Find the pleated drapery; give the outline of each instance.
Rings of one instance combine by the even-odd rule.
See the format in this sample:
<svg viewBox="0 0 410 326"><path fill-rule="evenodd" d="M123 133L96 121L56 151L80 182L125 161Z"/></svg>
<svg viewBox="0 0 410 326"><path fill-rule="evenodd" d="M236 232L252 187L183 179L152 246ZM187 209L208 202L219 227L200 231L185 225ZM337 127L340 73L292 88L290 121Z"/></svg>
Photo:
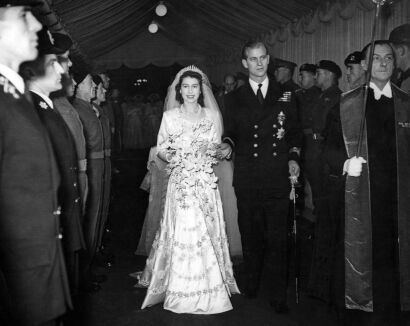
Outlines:
<svg viewBox="0 0 410 326"><path fill-rule="evenodd" d="M122 63L133 68L140 68L150 64L165 66L175 63L186 64L197 64L204 68L215 83L220 84L225 73L241 71L240 53L242 45L249 39L257 37L268 44L270 52L275 56L293 61L299 64L307 62L316 62L321 59L332 59L342 66L344 59L350 52L361 49L369 41L375 6L372 0L244 0L165 0L169 12L163 17L157 17L154 12L157 1L149 0L44 0L51 4L51 8L60 19L65 29L76 42L79 51L96 64L104 66L108 69L118 68ZM410 21L410 0L395 0L384 13L377 34L377 38L386 38L393 27ZM149 34L147 28L153 19L159 24L159 31L155 34Z"/></svg>
<svg viewBox="0 0 410 326"><path fill-rule="evenodd" d="M324 8L319 8L313 13L283 27L278 30L273 30L260 34L259 38L267 43L270 52L273 56L293 61L299 65L307 62L314 63L324 59L334 60L344 70L344 60L349 53L360 50L370 41L375 7L372 1L360 0L353 0L349 1L336 1ZM399 25L410 22L410 0L401 0L383 10L376 36L377 39L386 39L393 28ZM243 71L240 58L240 48L228 50L226 54L209 58L206 68L209 76L215 81L222 82L223 74ZM346 81L344 76L341 82L341 88L346 90Z"/></svg>

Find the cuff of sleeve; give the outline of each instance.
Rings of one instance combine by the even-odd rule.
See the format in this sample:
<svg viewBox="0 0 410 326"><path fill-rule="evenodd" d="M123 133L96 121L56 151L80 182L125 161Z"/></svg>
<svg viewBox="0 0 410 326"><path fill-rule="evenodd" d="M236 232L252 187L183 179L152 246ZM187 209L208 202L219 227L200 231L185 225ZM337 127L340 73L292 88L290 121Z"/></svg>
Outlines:
<svg viewBox="0 0 410 326"><path fill-rule="evenodd" d="M235 144L233 140L229 137L224 137L222 141L230 145L232 150L233 150Z"/></svg>
<svg viewBox="0 0 410 326"><path fill-rule="evenodd" d="M348 170L348 167L349 159L345 161L343 165L343 175L347 174Z"/></svg>

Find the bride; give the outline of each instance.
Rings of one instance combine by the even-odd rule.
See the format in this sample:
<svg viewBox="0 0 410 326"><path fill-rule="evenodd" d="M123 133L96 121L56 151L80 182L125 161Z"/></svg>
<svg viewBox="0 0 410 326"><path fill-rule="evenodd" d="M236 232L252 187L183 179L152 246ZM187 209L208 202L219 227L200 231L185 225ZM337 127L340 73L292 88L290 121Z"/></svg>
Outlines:
<svg viewBox="0 0 410 326"><path fill-rule="evenodd" d="M222 132L222 119L214 97L210 89L207 77L196 67L190 66L180 71L169 88L164 112L158 137L157 148L159 158L168 162L167 169L169 179L163 216L143 272L139 280L139 285L149 287L141 309L164 301L164 309L178 313L211 314L224 312L233 309L229 298L232 293L239 293L233 273L229 252L220 194L217 185L217 180L212 167L217 163L218 149Z"/></svg>

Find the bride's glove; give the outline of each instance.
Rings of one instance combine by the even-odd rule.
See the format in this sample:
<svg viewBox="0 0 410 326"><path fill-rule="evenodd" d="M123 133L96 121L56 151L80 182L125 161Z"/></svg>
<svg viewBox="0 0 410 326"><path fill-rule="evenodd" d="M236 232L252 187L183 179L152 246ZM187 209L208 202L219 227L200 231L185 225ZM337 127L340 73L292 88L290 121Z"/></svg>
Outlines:
<svg viewBox="0 0 410 326"><path fill-rule="evenodd" d="M343 168L343 172L348 174L349 176L358 177L361 175L362 169L362 164L368 162L362 157L357 157L355 156L345 161Z"/></svg>

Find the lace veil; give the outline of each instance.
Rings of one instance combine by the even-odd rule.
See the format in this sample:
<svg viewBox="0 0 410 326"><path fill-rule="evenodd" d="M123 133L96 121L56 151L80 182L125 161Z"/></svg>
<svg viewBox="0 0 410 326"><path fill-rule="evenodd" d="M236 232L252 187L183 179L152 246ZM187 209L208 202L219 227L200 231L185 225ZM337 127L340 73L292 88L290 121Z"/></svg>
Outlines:
<svg viewBox="0 0 410 326"><path fill-rule="evenodd" d="M218 139L220 140L222 136L223 132L223 122L222 115L216 100L213 94L209 80L205 73L203 73L200 69L193 65L184 68L178 72L174 80L168 88L167 95L165 99L164 106L164 111L170 110L174 108L178 107L182 104L176 100L176 92L175 87L178 83L181 75L187 71L194 71L198 73L202 76L202 84L204 100L204 106L208 108L209 118L211 118L214 123L217 134Z"/></svg>

